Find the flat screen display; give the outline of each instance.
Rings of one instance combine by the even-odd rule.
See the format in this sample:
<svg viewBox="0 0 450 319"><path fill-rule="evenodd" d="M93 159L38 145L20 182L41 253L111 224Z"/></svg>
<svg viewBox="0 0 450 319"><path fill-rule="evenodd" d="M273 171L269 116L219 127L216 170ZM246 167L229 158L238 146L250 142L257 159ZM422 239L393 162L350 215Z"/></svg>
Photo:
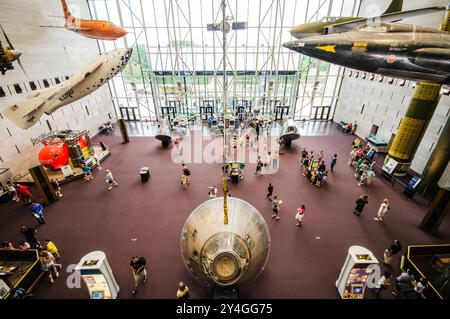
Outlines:
<svg viewBox="0 0 450 319"><path fill-rule="evenodd" d="M102 291L92 291L92 299L104 299L104 292Z"/></svg>

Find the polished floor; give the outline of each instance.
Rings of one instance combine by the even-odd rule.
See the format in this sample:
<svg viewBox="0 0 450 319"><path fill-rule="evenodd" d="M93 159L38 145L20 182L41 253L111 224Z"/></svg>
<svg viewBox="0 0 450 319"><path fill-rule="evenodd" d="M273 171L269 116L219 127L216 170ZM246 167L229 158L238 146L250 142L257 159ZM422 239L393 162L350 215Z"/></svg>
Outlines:
<svg viewBox="0 0 450 319"><path fill-rule="evenodd" d="M437 234L424 233L418 226L426 211L423 201L409 200L378 177L370 188L359 187L353 176L353 170L345 165L353 137L344 135L331 126L329 136L303 136L293 144L293 148L280 156L280 170L274 175L255 176L255 164L248 164L241 184L231 186L232 195L246 200L258 209L267 221L271 237L271 249L268 262L260 277L253 283L241 289L241 298L340 298L334 285L350 246L361 245L368 248L381 260L384 249L395 239L401 240L404 248L409 244L450 243L450 218L446 217ZM75 264L87 253L98 249L105 252L120 288L119 298L175 298L178 281L185 281L189 287L193 298L210 298L212 293L198 284L191 278L182 261L179 245L181 229L191 211L207 199L208 185L220 185L221 163L207 164L203 163L189 164L192 184L189 190L183 190L179 183L181 171L180 165L171 160L172 149L162 149L160 142L151 137L131 137L129 144L123 144L119 136L101 136L94 140L103 142L111 148L112 155L102 164L103 170L94 172L94 181L79 180L62 186L63 199L45 208L47 224L39 227L38 239L51 238L60 250L65 271L70 264ZM303 177L299 168L299 153L304 147L308 150L325 151L327 162L333 153L338 153L338 164L324 186L316 189ZM19 231L21 225L35 225L35 220L24 206L11 202L0 206L0 238L18 243L21 239ZM85 287L68 289L66 280L70 274L64 271L52 286L45 277L34 290L36 298L89 298ZM144 256L148 259L149 283L134 296L130 293L134 282L128 262L132 255ZM269 181L274 185L276 194L283 200L279 221L275 222L271 217L271 204L264 198ZM392 208L383 223L373 221L380 204L385 197L390 199ZM353 215L354 201L362 194L367 194L370 200L361 217ZM294 215L299 204L307 205L303 228L295 227ZM120 185L108 192L105 183L105 170L110 168ZM140 182L139 169L148 165L152 178L145 185ZM397 256L390 270L397 274L401 256ZM381 297L393 298L388 292ZM374 297L368 292L367 298Z"/></svg>

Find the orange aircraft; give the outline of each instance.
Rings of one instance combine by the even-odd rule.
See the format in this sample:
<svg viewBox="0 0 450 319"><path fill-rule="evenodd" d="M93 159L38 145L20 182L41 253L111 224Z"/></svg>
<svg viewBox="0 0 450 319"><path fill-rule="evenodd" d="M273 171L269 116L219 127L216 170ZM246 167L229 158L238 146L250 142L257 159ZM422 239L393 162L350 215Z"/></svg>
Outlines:
<svg viewBox="0 0 450 319"><path fill-rule="evenodd" d="M118 26L113 23L109 21L99 20L89 20L79 19L72 16L69 10L65 0L61 0L62 5L64 12L64 16L66 20L64 27L69 30L77 33L83 36L94 39L101 40L115 40L127 34L126 30L122 27Z"/></svg>

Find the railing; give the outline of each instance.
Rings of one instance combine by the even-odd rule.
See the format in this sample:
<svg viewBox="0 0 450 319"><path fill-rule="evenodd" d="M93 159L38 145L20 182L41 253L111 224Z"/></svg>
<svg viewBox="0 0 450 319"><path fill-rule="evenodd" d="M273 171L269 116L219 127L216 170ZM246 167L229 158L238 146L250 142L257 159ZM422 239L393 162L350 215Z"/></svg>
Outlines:
<svg viewBox="0 0 450 319"><path fill-rule="evenodd" d="M377 177L382 181L389 185L395 190L403 193L403 191L407 188L408 188L407 184L406 184L396 177L385 172L382 167L375 162L372 166L372 170L375 172L376 176ZM418 192L414 191L415 196L418 195L424 200L427 200L425 196L424 192ZM388 178L383 177L383 175L388 176Z"/></svg>

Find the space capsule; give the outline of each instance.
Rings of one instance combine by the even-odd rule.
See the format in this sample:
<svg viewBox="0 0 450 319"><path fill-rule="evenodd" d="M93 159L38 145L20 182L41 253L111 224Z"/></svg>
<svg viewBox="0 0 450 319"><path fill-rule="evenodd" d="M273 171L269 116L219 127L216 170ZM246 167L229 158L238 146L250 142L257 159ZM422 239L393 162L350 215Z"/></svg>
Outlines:
<svg viewBox="0 0 450 319"><path fill-rule="evenodd" d="M168 125L166 120L162 120L159 125L158 131L156 135L155 134L155 138L161 141L164 148L168 147L170 144L172 139L171 134L171 130L169 125Z"/></svg>
<svg viewBox="0 0 450 319"><path fill-rule="evenodd" d="M256 208L244 200L232 197L228 198L228 224L224 223L223 207L224 197L209 199L196 208L187 219L182 230L180 244L184 264L190 273L198 282L210 288L216 286L224 287L229 286L241 286L254 280L263 270L268 259L270 248L270 236L267 225L263 217Z"/></svg>
<svg viewBox="0 0 450 319"><path fill-rule="evenodd" d="M45 145L40 151L38 155L38 159L41 164L46 167L52 168L58 171L63 166L67 165L69 161L69 152L67 144L63 141L59 142Z"/></svg>
<svg viewBox="0 0 450 319"><path fill-rule="evenodd" d="M281 139L286 147L291 147L292 141L297 139L300 138L300 135L293 119L289 119L288 121L287 119L283 125L282 130L280 136L280 141Z"/></svg>

